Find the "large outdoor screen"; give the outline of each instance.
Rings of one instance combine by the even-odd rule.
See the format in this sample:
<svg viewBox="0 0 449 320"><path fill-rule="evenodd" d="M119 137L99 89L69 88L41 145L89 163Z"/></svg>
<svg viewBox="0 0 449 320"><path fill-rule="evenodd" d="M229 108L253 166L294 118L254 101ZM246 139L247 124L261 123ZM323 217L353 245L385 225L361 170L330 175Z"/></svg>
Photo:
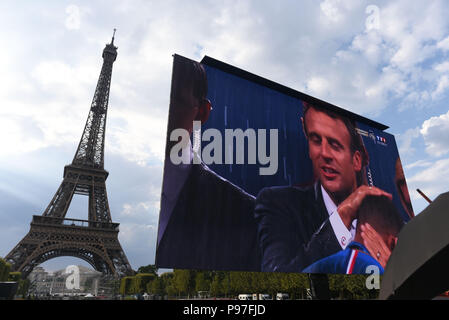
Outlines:
<svg viewBox="0 0 449 320"><path fill-rule="evenodd" d="M200 63L178 55L174 55L162 192L156 255L156 265L160 268L242 271L291 272L361 274L376 272L382 273L396 243L397 235L404 223L414 216L394 136L385 132L386 126L268 80L208 57Z"/></svg>

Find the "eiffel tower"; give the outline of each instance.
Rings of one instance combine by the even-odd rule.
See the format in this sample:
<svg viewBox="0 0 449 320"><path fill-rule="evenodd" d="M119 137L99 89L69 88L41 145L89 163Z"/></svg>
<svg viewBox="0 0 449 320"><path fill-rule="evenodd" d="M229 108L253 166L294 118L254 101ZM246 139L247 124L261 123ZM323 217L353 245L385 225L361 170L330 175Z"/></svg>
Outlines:
<svg viewBox="0 0 449 320"><path fill-rule="evenodd" d="M30 230L25 236L4 259L11 264L11 270L22 272L22 277L26 278L34 267L50 259L61 256L72 256L85 260L96 270L101 272L106 276L122 276L134 273L118 240L119 224L112 222L107 196L105 182L109 174L104 168L104 157L105 129L111 78L113 64L117 56L117 49L114 45L115 28L112 40L103 51L103 64L83 133L72 163L64 167L63 180L50 203L42 215L33 215ZM89 196L88 207L88 220L71 219L65 218L67 212L74 194Z"/></svg>

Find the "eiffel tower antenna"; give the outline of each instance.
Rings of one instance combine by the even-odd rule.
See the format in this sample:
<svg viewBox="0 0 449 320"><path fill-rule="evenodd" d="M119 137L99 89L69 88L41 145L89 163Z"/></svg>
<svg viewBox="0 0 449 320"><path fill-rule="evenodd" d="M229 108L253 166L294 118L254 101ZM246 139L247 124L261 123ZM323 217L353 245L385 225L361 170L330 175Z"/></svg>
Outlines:
<svg viewBox="0 0 449 320"><path fill-rule="evenodd" d="M63 180L57 191L42 215L33 215L30 230L26 236L19 242L5 258L11 265L13 271L21 271L23 279L32 271L34 267L50 259L60 256L72 256L80 258L86 261L96 270L106 275L120 276L134 273L118 240L119 224L112 222L108 201L105 182L109 174L104 168L104 153L106 121L113 63L117 56L117 49L114 45L115 28L111 44L107 44L102 53L103 63L85 126L72 163L65 166ZM65 218L74 194L89 196L88 215L88 220L70 219Z"/></svg>
<svg viewBox="0 0 449 320"><path fill-rule="evenodd" d="M116 28L113 29L113 34L111 43L113 46L115 34L116 32Z"/></svg>

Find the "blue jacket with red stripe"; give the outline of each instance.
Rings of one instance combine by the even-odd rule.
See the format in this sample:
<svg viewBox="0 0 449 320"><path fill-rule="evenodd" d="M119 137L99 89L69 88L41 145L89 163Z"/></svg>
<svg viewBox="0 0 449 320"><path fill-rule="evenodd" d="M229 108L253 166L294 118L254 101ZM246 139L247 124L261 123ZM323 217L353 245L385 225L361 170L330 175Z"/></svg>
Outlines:
<svg viewBox="0 0 449 320"><path fill-rule="evenodd" d="M304 273L321 273L325 274L329 273L342 274L371 274L373 273L372 269L366 269L370 266L376 266L379 270L379 274L383 274L384 270L377 260L372 257L364 245L354 241L348 244L345 250L342 250L332 255L317 261L303 270Z"/></svg>

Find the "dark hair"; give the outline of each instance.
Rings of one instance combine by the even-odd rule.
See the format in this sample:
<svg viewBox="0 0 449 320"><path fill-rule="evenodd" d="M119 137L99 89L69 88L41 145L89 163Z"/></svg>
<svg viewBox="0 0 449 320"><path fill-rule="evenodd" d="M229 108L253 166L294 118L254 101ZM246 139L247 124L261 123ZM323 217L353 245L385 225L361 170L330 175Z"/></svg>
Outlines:
<svg viewBox="0 0 449 320"><path fill-rule="evenodd" d="M205 98L207 94L208 88L207 78L206 73L203 66L199 63L195 61L192 61L193 69L193 73L192 77L193 79L193 94L196 98L200 100Z"/></svg>
<svg viewBox="0 0 449 320"><path fill-rule="evenodd" d="M357 183L359 186L365 183L366 179L364 175L363 169L368 165L369 161L369 156L364 145L362 138L356 129L355 123L351 120L346 117L340 115L323 107L317 106L303 101L304 110L303 113L303 121L304 131L307 136L308 134L306 120L306 114L311 107L317 111L322 112L334 119L339 119L344 123L347 130L350 136L350 149L353 155L357 151L359 151L361 155L362 161L362 170L357 173Z"/></svg>
<svg viewBox="0 0 449 320"><path fill-rule="evenodd" d="M358 212L358 226L360 226L364 223L369 223L380 235L391 235L396 236L404 224L399 212L391 200L386 197L372 196L367 196L362 202Z"/></svg>

